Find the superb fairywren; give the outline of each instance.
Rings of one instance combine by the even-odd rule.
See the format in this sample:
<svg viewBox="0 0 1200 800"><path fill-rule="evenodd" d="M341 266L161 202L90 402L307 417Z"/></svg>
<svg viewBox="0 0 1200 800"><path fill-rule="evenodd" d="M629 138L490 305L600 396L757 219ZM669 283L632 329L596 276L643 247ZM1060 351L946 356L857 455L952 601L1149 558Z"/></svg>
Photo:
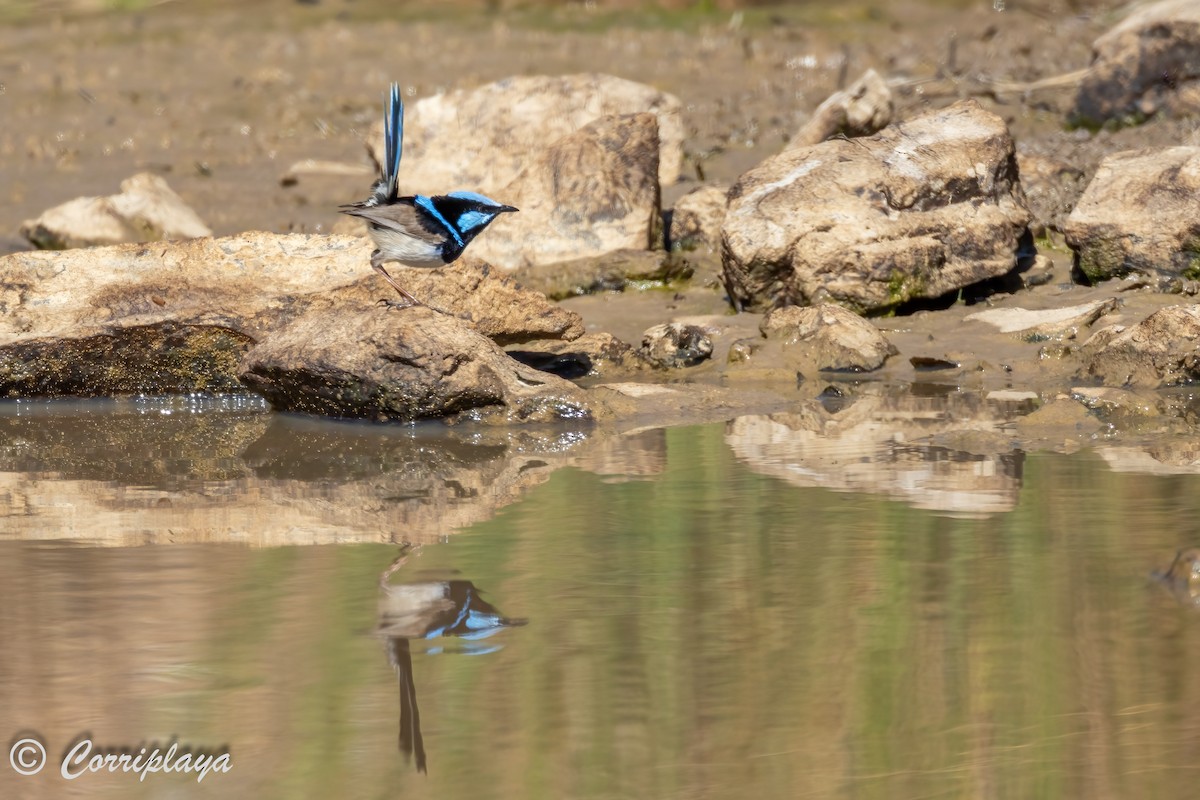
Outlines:
<svg viewBox="0 0 1200 800"><path fill-rule="evenodd" d="M386 262L395 261L408 266L431 268L451 263L459 257L470 242L500 214L518 210L473 192L461 191L430 197L422 195L398 197L397 178L403 143L403 104L400 97L398 84L392 83L385 113L385 160L380 166L381 177L373 186L372 195L364 201L344 206L343 213L363 218L377 247L371 258L371 264L409 303L420 303L397 283L382 266Z"/></svg>

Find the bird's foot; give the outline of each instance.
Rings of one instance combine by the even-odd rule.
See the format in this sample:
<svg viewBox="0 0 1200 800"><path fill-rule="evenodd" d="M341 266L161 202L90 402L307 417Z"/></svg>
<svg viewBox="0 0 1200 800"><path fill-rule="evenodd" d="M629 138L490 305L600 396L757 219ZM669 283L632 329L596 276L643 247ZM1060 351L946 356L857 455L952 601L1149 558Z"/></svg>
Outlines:
<svg viewBox="0 0 1200 800"><path fill-rule="evenodd" d="M419 301L411 299L405 299L395 300L388 298L384 298L377 301L377 305L386 307L395 310L399 310L419 306L425 305Z"/></svg>

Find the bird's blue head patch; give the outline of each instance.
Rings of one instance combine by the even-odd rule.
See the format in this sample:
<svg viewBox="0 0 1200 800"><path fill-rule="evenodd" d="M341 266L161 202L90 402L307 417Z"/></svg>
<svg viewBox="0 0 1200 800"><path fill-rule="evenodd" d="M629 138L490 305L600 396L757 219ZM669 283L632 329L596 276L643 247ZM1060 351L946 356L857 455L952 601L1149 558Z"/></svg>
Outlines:
<svg viewBox="0 0 1200 800"><path fill-rule="evenodd" d="M465 234L477 232L488 225L498 214L517 209L502 204L478 193L467 191L454 191L445 196L462 202L461 209L454 221L458 230Z"/></svg>

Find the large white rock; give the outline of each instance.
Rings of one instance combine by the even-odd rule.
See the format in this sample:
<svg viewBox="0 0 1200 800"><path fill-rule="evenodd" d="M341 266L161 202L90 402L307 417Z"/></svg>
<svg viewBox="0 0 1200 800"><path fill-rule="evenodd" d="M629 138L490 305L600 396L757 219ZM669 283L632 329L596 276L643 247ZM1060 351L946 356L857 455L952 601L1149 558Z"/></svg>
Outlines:
<svg viewBox="0 0 1200 800"><path fill-rule="evenodd" d="M649 250L662 243L658 169L658 135L655 115L643 113L601 118L535 153L511 183L497 194L497 198L517 207L520 213L506 215L473 243L471 253L507 270L598 256L620 250Z"/></svg>
<svg viewBox="0 0 1200 800"><path fill-rule="evenodd" d="M781 305L835 302L862 312L887 310L914 298L933 298L986 279L1003 275L1015 268L1018 245L1031 219L1019 181L1012 139L1003 120L970 100L893 125L873 137L835 139L775 155L742 176L732 189L722 233L724 272L735 305L756 310Z"/></svg>
<svg viewBox="0 0 1200 800"><path fill-rule="evenodd" d="M548 145L587 126L601 117L649 112L657 117L661 150L657 175L662 185L674 184L679 178L683 157L682 105L679 98L646 85L604 74L589 73L560 76L515 76L473 89L461 89L415 101L407 110L401 184L404 193L442 194L457 190L478 191L506 202L501 191ZM378 124L369 143L379 162L382 151L382 123Z"/></svg>

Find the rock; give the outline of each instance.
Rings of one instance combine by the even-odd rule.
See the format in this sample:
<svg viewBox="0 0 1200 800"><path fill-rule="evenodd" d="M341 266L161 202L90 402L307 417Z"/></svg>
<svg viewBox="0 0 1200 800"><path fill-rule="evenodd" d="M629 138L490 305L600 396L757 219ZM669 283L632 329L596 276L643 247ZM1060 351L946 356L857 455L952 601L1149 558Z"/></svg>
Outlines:
<svg viewBox="0 0 1200 800"><path fill-rule="evenodd" d="M639 370L651 365L628 344L607 333L600 332L587 334L572 341L539 340L511 348L507 352L513 358L529 366L568 379L575 379L587 376L609 376L615 373Z"/></svg>
<svg viewBox="0 0 1200 800"><path fill-rule="evenodd" d="M1152 392L1135 393L1125 389L1112 387L1076 387L1071 389L1071 396L1089 409L1099 413L1106 422L1126 422L1133 419L1157 418L1161 416L1161 399Z"/></svg>
<svg viewBox="0 0 1200 800"><path fill-rule="evenodd" d="M62 252L27 252L0 258L0 397L225 391L239 387L237 362L252 345L307 314L393 313L375 303L394 294L369 268L370 243L357 238L256 232L217 239L205 238L148 245L126 245ZM578 338L583 332L582 319L468 257L440 270L395 269L394 274L430 306L461 318L482 334L504 344L550 337Z"/></svg>
<svg viewBox="0 0 1200 800"><path fill-rule="evenodd" d="M714 345L703 327L675 322L657 325L652 327L644 332L641 346L638 352L640 356L656 366L668 368L693 366L711 357Z"/></svg>
<svg viewBox="0 0 1200 800"><path fill-rule="evenodd" d="M603 117L526 158L527 166L496 196L521 210L505 220L506 224L489 229L476 240L471 253L503 269L514 270L533 265L593 257L621 249L655 249L662 242L658 172L658 135L655 115L643 114Z"/></svg>
<svg viewBox="0 0 1200 800"><path fill-rule="evenodd" d="M1099 125L1109 120L1140 121L1161 111L1180 116L1200 113L1200 6L1193 0L1165 0L1138 8L1123 21L1099 38L1093 45L1093 61L1078 89L1073 114L1075 124Z"/></svg>
<svg viewBox="0 0 1200 800"><path fill-rule="evenodd" d="M720 234L726 211L728 186L702 186L687 193L676 202L671 215L668 237L671 250L702 250L715 253L720 251Z"/></svg>
<svg viewBox="0 0 1200 800"><path fill-rule="evenodd" d="M492 341L462 322L426 308L415 307L399 310L363 309L351 314L343 310L308 314L266 338L243 356L239 373L244 385L266 397L275 409L331 416L402 421L451 416L472 411L502 409L506 420L546 422L565 419L584 420L592 416L581 391L566 381L515 362Z"/></svg>
<svg viewBox="0 0 1200 800"><path fill-rule="evenodd" d="M915 298L934 298L986 279L1006 275L1016 266L1016 252L1030 219L1018 179L1012 140L1003 120L968 100L893 126L872 137L832 141L780 153L742 176L730 192L730 206L722 232L726 283L736 306L756 310L778 305L836 302L858 311L886 311Z"/></svg>
<svg viewBox="0 0 1200 800"><path fill-rule="evenodd" d="M1027 270L1020 271L1019 276L1023 288L1027 290L1050 283L1054 278L1054 263L1050 258L1042 254L1037 254Z"/></svg>
<svg viewBox="0 0 1200 800"><path fill-rule="evenodd" d="M847 309L831 304L822 304L811 308L786 307L771 312L762 320L761 329L764 337L781 340L789 360L817 370L838 370L865 372L880 368L897 350L872 324Z"/></svg>
<svg viewBox="0 0 1200 800"><path fill-rule="evenodd" d="M1121 152L1106 157L1063 227L1066 243L1076 252L1076 263L1087 279L1094 282L1137 272L1164 280L1172 278L1200 279L1200 234L1195 221L1200 218L1200 147L1175 147L1166 149Z"/></svg>
<svg viewBox="0 0 1200 800"><path fill-rule="evenodd" d="M662 251L634 250L616 250L602 255L565 262L534 265L522 269L518 279L522 286L542 293L554 300L606 291L621 291L631 283L645 283L664 284L671 281L690 277L692 273L691 265L685 260Z"/></svg>
<svg viewBox="0 0 1200 800"><path fill-rule="evenodd" d="M210 236L212 232L162 178L150 173L139 173L122 182L120 194L107 197L83 197L49 209L36 219L23 222L20 233L40 248L57 250L129 242L145 242Z"/></svg>
<svg viewBox="0 0 1200 800"><path fill-rule="evenodd" d="M964 321L977 321L990 325L1003 333L1019 333L1028 339L1067 338L1074 339L1078 334L1079 329L1089 327L1099 318L1117 309L1120 305L1117 299L1111 298L1065 308L1038 310L1030 310L1018 307L1008 308L995 308L973 313L964 317Z"/></svg>
<svg viewBox="0 0 1200 800"><path fill-rule="evenodd" d="M1160 387L1180 384L1200 378L1200 306L1167 306L1153 313L1143 321L1126 329L1090 339L1084 348L1090 353L1085 373L1107 386Z"/></svg>
<svg viewBox="0 0 1200 800"><path fill-rule="evenodd" d="M805 147L817 144L839 134L848 137L869 136L891 124L894 108L891 92L885 80L874 69L868 69L857 81L845 90L836 92L824 101L789 143L789 148Z"/></svg>
<svg viewBox="0 0 1200 800"><path fill-rule="evenodd" d="M1062 396L1054 398L1031 413L1020 417L1016 421L1016 429L1020 436L1025 438L1072 444L1090 437L1101 429L1102 424L1086 407L1068 397Z"/></svg>
<svg viewBox="0 0 1200 800"><path fill-rule="evenodd" d="M660 184L669 186L679 179L683 158L682 105L678 98L646 85L603 74L590 73L561 76L515 76L470 90L457 90L416 101L407 110L402 174L403 191L440 194L456 190L473 190L501 199L504 189L546 145L578 131L603 117L651 112L657 119L659 135L655 147L662 147L654 170ZM369 143L376 161L381 161L383 133L379 122ZM503 201L524 208L508 198Z"/></svg>
<svg viewBox="0 0 1200 800"><path fill-rule="evenodd" d="M1084 174L1082 170L1047 157L1017 153L1021 184L1034 221L1031 230L1035 237L1045 236L1049 230L1061 230L1066 219L1078 201L1085 188Z"/></svg>

